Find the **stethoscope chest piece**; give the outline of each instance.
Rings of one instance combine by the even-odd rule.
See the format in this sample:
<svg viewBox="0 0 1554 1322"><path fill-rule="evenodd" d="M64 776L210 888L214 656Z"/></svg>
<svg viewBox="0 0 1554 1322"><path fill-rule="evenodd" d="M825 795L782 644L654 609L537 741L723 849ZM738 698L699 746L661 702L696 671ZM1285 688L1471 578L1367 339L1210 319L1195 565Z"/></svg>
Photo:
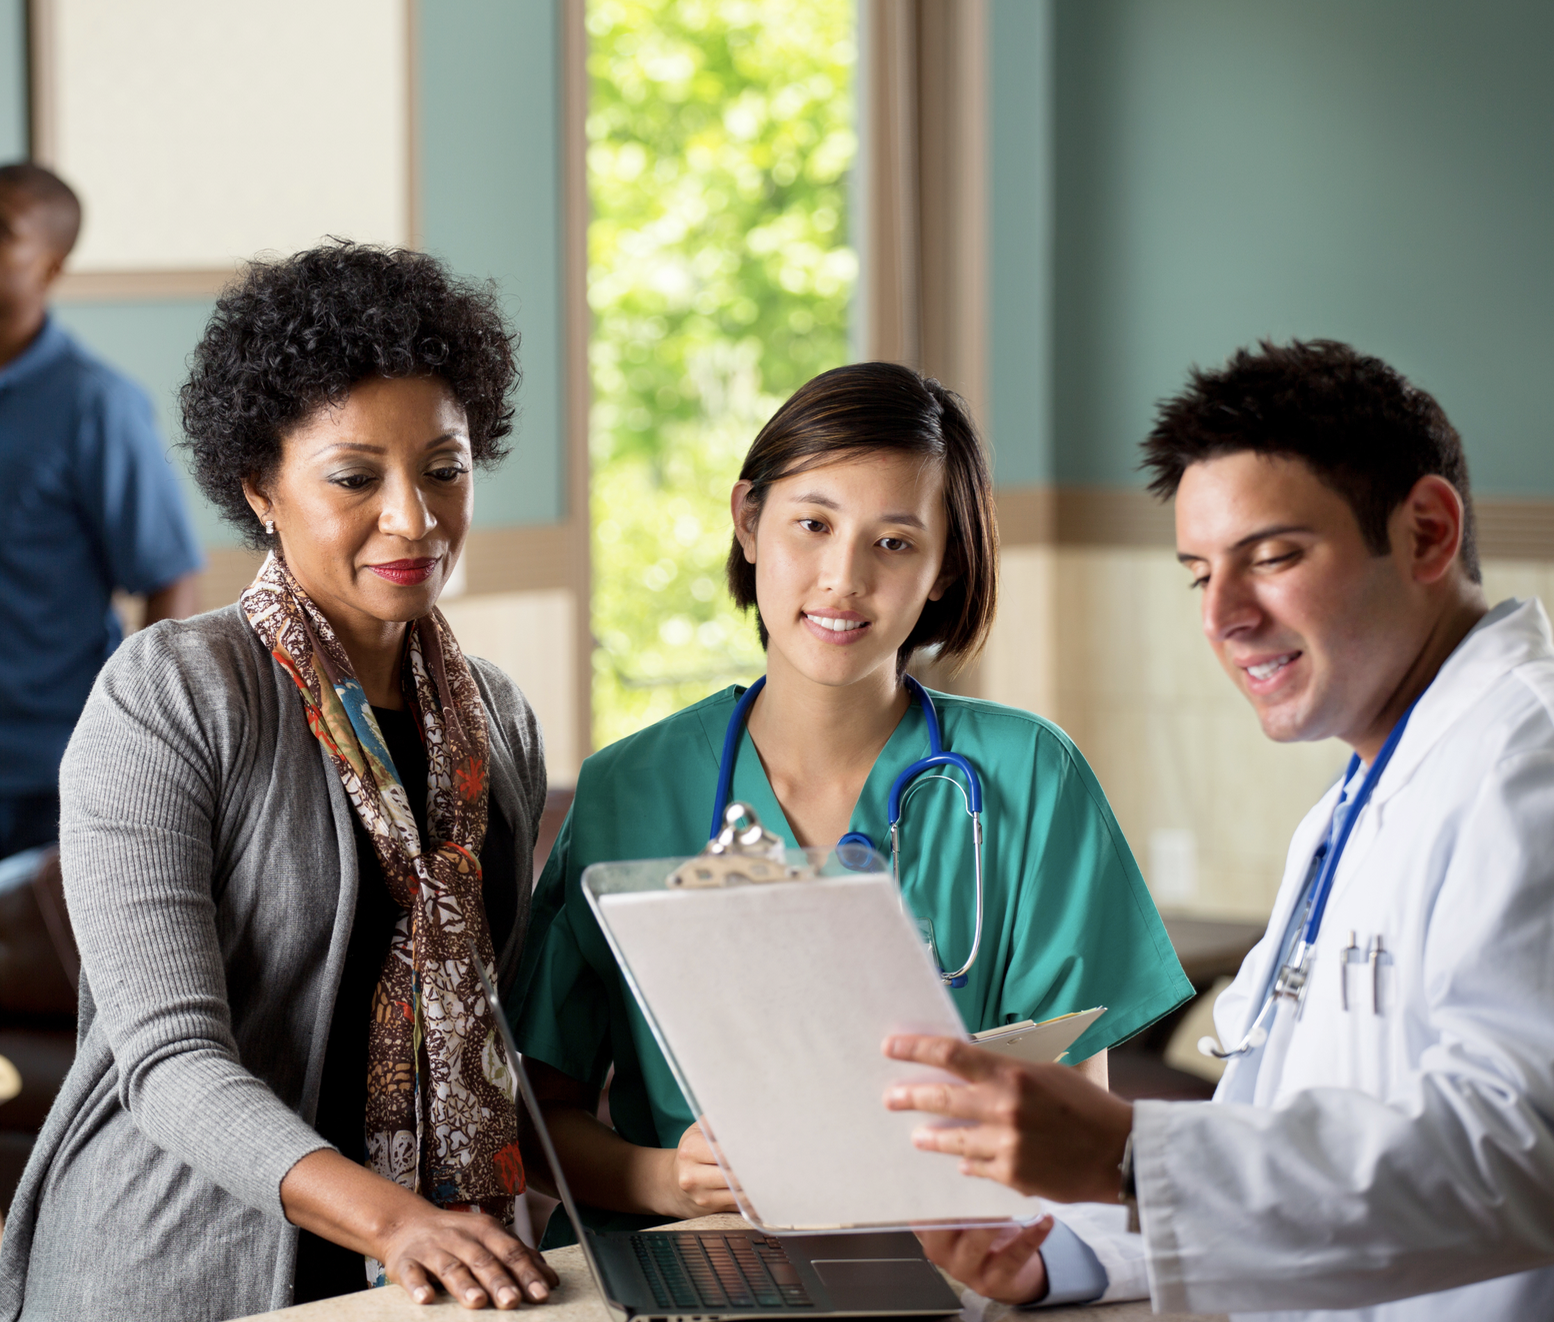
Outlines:
<svg viewBox="0 0 1554 1322"><path fill-rule="evenodd" d="M870 867L876 855L876 846L868 836L860 832L847 832L839 839L835 852L842 865L854 871L861 871Z"/></svg>

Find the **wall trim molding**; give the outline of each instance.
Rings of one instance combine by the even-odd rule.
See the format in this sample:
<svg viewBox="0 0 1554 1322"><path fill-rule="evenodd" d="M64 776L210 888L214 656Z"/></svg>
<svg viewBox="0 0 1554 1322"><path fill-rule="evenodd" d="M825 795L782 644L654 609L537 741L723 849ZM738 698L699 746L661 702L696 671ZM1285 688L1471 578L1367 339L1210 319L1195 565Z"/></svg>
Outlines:
<svg viewBox="0 0 1554 1322"><path fill-rule="evenodd" d="M239 275L239 267L205 269L128 271L64 271L49 292L53 300L63 302L104 301L133 301L163 299L213 298Z"/></svg>
<svg viewBox="0 0 1554 1322"><path fill-rule="evenodd" d="M1174 521L1171 508L1143 491L1121 488L1057 487L1005 487L996 493L1001 538L1004 545L1174 546Z"/></svg>
<svg viewBox="0 0 1554 1322"><path fill-rule="evenodd" d="M1044 486L997 488L995 495L1001 546L1036 546L1053 544L1056 540L1056 488Z"/></svg>
<svg viewBox="0 0 1554 1322"><path fill-rule="evenodd" d="M1485 558L1531 560L1554 560L1554 499L1530 501L1490 497L1474 499L1480 556Z"/></svg>
<svg viewBox="0 0 1554 1322"><path fill-rule="evenodd" d="M1003 488L996 493L1002 544L1007 546L1060 545L1173 548L1174 524L1171 506L1138 489L1038 486ZM1554 560L1554 499L1518 500L1482 496L1474 500L1480 556L1487 559Z"/></svg>

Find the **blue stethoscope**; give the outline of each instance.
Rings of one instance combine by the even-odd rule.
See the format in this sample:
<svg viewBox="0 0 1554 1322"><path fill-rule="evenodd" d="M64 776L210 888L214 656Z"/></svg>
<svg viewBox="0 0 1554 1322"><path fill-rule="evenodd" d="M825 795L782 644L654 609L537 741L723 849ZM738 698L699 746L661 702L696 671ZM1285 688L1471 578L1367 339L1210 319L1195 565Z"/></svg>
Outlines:
<svg viewBox="0 0 1554 1322"><path fill-rule="evenodd" d="M1396 749L1419 699L1415 699L1392 729L1362 783L1335 838L1330 833L1314 853L1312 866L1320 870L1311 894L1303 930L1280 969L1250 1029L1237 1047L1222 1051L1207 1037L1199 1042L1199 1050L1220 1060L1240 1056L1263 1046L1268 1039L1268 1012L1282 997L1293 1000L1298 1010L1302 1006L1314 957L1315 945L1338 865L1355 824ZM1361 763L1357 753L1351 755L1340 784L1348 785Z"/></svg>
<svg viewBox="0 0 1554 1322"><path fill-rule="evenodd" d="M965 778L965 785L939 771L927 778L947 781L960 790L972 825L975 878L975 927L970 953L964 965L952 973L945 971L935 949L934 955L943 982L950 987L964 987L979 952L984 920L982 845L982 789L978 775L968 759L943 747L941 729L935 707L927 691L912 676L905 676L905 685L922 709L929 736L929 755L910 764L896 778L889 793L887 806L893 878L900 887L900 820L907 797L922 783L917 777L942 766L958 769ZM709 838L715 838L724 827L739 745L753 704L767 681L763 675L742 694L728 722L719 767L717 794ZM837 854L844 863L876 848L873 841L861 832L848 832L838 841Z"/></svg>

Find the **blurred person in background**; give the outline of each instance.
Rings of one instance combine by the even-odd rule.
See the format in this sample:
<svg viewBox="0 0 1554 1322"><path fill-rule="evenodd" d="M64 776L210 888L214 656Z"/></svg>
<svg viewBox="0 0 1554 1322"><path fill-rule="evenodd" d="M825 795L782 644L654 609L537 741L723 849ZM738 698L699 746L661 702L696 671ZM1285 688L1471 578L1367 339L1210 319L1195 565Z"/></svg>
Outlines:
<svg viewBox="0 0 1554 1322"><path fill-rule="evenodd" d="M190 615L196 607L196 572L202 567L197 541L148 398L140 387L90 353L49 315L47 298L80 232L81 208L72 190L54 174L28 162L0 167L0 467L8 486L0 510L0 859L57 838L59 761L99 670L123 638L111 600L114 590L146 597L145 623Z"/></svg>
<svg viewBox="0 0 1554 1322"><path fill-rule="evenodd" d="M418 1303L430 1301L434 1276L467 1307L543 1300L556 1277L508 1230L524 1179L512 1080L471 962L471 941L503 990L511 988L527 930L535 834L547 791L539 728L527 701L497 666L465 656L435 604L461 554L474 509L473 469L505 457L518 372L514 340L490 288L464 285L424 254L336 244L255 266L219 299L182 393L183 422L201 490L267 560L237 605L141 630L107 662L70 741L61 772L61 868L81 957L79 1049L14 1196L0 1250L0 1320L87 1317L109 1299L124 1317L229 1319L398 1280Z"/></svg>

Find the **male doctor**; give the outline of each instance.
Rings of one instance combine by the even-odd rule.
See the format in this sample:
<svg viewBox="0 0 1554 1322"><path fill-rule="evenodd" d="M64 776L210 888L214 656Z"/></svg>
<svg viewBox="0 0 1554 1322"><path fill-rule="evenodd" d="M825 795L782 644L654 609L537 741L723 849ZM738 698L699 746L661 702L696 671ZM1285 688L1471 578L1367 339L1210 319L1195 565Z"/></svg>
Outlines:
<svg viewBox="0 0 1554 1322"><path fill-rule="evenodd" d="M1554 1318L1554 638L1538 601L1485 606L1460 440L1435 401L1378 360L1321 340L1239 352L1221 371L1194 373L1187 391L1163 405L1145 450L1156 494L1175 497L1178 554L1202 596L1202 628L1217 656L1275 741L1340 738L1355 752L1348 770L1297 829L1268 931L1214 1009L1217 1032L1231 1059L1213 1103L1124 1102L1061 1066L1023 1066L946 1038L894 1037L888 1055L947 1068L966 1084L894 1086L886 1104L961 1120L962 1127L922 1126L917 1146L960 1156L963 1170L1074 1206L1022 1232L939 1232L925 1237L932 1258L983 1293L1015 1302L1151 1296L1156 1308L1383 1320L1501 1322ZM1142 1235L1124 1233L1117 1201L1135 1199Z"/></svg>

